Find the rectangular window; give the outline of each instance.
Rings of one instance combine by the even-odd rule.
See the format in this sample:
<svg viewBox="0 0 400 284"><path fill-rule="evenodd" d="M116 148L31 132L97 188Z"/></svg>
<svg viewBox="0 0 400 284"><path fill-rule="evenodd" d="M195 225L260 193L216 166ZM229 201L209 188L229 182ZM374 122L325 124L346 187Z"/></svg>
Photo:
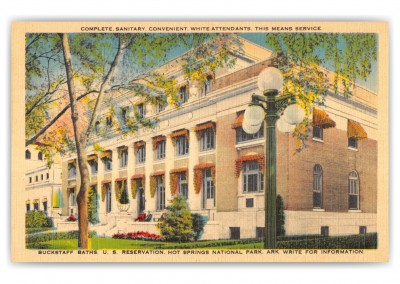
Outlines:
<svg viewBox="0 0 400 284"><path fill-rule="evenodd" d="M352 137L351 137L349 138L348 139L348 147L350 148L357 149L358 147L358 142L356 138Z"/></svg>
<svg viewBox="0 0 400 284"><path fill-rule="evenodd" d="M106 126L109 128L113 127L112 126L112 117L111 116L107 116L106 119Z"/></svg>
<svg viewBox="0 0 400 284"><path fill-rule="evenodd" d="M231 227L229 228L230 230L230 239L240 239L240 227Z"/></svg>
<svg viewBox="0 0 400 284"><path fill-rule="evenodd" d="M212 91L213 83L213 77L210 75L209 74L203 84L202 95L205 96Z"/></svg>
<svg viewBox="0 0 400 284"><path fill-rule="evenodd" d="M76 206L76 196L74 190L72 190L74 189L70 190L69 201L69 206Z"/></svg>
<svg viewBox="0 0 400 284"><path fill-rule="evenodd" d="M108 159L109 158L104 158L104 170L107 171L111 171L112 169L112 160Z"/></svg>
<svg viewBox="0 0 400 284"><path fill-rule="evenodd" d="M136 106L137 114L139 117L140 118L144 118L145 116L145 108L143 103L139 104Z"/></svg>
<svg viewBox="0 0 400 284"><path fill-rule="evenodd" d="M121 150L120 155L120 167L122 168L127 167L128 163L128 150Z"/></svg>
<svg viewBox="0 0 400 284"><path fill-rule="evenodd" d="M74 164L69 164L68 173L68 179L75 179L77 174L76 167ZM37 180L37 175L36 177L36 182Z"/></svg>
<svg viewBox="0 0 400 284"><path fill-rule="evenodd" d="M98 171L98 165L97 161L94 160L90 162L90 166L91 172L92 175L96 175Z"/></svg>
<svg viewBox="0 0 400 284"><path fill-rule="evenodd" d="M30 203L27 203L26 206L26 211L29 212L30 210Z"/></svg>
<svg viewBox="0 0 400 284"><path fill-rule="evenodd" d="M121 119L123 124L125 125L127 122L128 111L128 107L121 107Z"/></svg>
<svg viewBox="0 0 400 284"><path fill-rule="evenodd" d="M321 226L321 235L324 236L329 236L329 226Z"/></svg>
<svg viewBox="0 0 400 284"><path fill-rule="evenodd" d="M365 226L360 226L359 229L359 234L367 234L367 227Z"/></svg>
<svg viewBox="0 0 400 284"><path fill-rule="evenodd" d="M157 142L156 149L156 158L157 160L161 160L165 158L166 148L166 141L159 141L161 142Z"/></svg>
<svg viewBox="0 0 400 284"><path fill-rule="evenodd" d="M183 196L185 199L186 201L188 198L188 188L187 177L186 173L180 173L178 179L178 188L179 194Z"/></svg>
<svg viewBox="0 0 400 284"><path fill-rule="evenodd" d="M264 124L262 124L259 131L257 133L253 134L248 134L244 131L242 127L240 127L236 128L236 143L240 143L249 141L262 138L264 137Z"/></svg>
<svg viewBox="0 0 400 284"><path fill-rule="evenodd" d="M321 140L323 140L323 129L319 127L315 127L314 125L313 130L313 138Z"/></svg>
<svg viewBox="0 0 400 284"><path fill-rule="evenodd" d="M254 206L254 198L247 198L246 201L246 208L253 208Z"/></svg>
<svg viewBox="0 0 400 284"><path fill-rule="evenodd" d="M35 176L35 181L38 182L38 176Z"/></svg>
<svg viewBox="0 0 400 284"><path fill-rule="evenodd" d="M160 112L164 111L167 105L166 102L165 102L160 99L161 101L156 104L156 113L160 113Z"/></svg>
<svg viewBox="0 0 400 284"><path fill-rule="evenodd" d="M156 183L157 201L157 211L161 211L161 210L165 209L165 193L164 180L163 176L157 176L156 179Z"/></svg>
<svg viewBox="0 0 400 284"><path fill-rule="evenodd" d="M203 190L203 208L206 208L215 207L215 189L214 182L212 176L211 169L204 169L206 170L203 170L202 192Z"/></svg>
<svg viewBox="0 0 400 284"><path fill-rule="evenodd" d="M47 213L47 209L48 205L47 206L47 201L43 202L43 211Z"/></svg>
<svg viewBox="0 0 400 284"><path fill-rule="evenodd" d="M29 183L32 183L32 177L29 177Z"/></svg>
<svg viewBox="0 0 400 284"><path fill-rule="evenodd" d="M182 104L187 102L188 101L188 97L187 86L182 86L179 91L179 103Z"/></svg>
<svg viewBox="0 0 400 284"><path fill-rule="evenodd" d="M105 185L106 189L106 213L110 213L112 209L112 198L111 185L112 184L108 183Z"/></svg>
<svg viewBox="0 0 400 284"><path fill-rule="evenodd" d="M136 157L138 165L139 164L141 164L145 162L146 153L145 152L145 145L141 146L140 146L137 151L137 157Z"/></svg>
<svg viewBox="0 0 400 284"><path fill-rule="evenodd" d="M243 177L243 193L262 192L263 190L263 175L259 168L259 166L258 161L251 161L243 163L242 169Z"/></svg>
<svg viewBox="0 0 400 284"><path fill-rule="evenodd" d="M263 227L256 227L256 238L263 239L265 235L265 228Z"/></svg>
<svg viewBox="0 0 400 284"><path fill-rule="evenodd" d="M176 137L176 155L179 156L187 155L189 152L189 142L185 136L180 136Z"/></svg>
<svg viewBox="0 0 400 284"><path fill-rule="evenodd" d="M39 210L39 203L38 202L34 202L34 210L37 211Z"/></svg>
<svg viewBox="0 0 400 284"><path fill-rule="evenodd" d="M48 181L49 177L49 173L46 173L46 178Z"/></svg>
<svg viewBox="0 0 400 284"><path fill-rule="evenodd" d="M41 180L43 180L43 174L41 174Z"/></svg>
<svg viewBox="0 0 400 284"><path fill-rule="evenodd" d="M213 128L210 128L203 130L201 134L200 146L200 150L203 151L205 151L215 149L215 132Z"/></svg>

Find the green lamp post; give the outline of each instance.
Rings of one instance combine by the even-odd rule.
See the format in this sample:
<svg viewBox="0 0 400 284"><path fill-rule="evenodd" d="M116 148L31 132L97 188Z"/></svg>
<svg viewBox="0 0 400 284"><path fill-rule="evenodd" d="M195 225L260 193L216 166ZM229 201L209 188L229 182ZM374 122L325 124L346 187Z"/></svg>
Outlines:
<svg viewBox="0 0 400 284"><path fill-rule="evenodd" d="M252 100L244 114L243 129L247 134L253 134L258 132L263 122L265 127L266 141L265 145L266 163L265 167L266 171L264 178L265 210L265 223L264 248L268 249L272 249L276 248L276 194L277 190L276 179L276 125L278 125L278 129L283 132L288 132L294 129L295 125L301 122L304 118L305 112L301 107L295 104L295 95L278 95L283 87L283 78L281 72L277 69L273 67L268 67L260 73L258 80L258 87L262 93L262 96L254 94L252 96Z"/></svg>

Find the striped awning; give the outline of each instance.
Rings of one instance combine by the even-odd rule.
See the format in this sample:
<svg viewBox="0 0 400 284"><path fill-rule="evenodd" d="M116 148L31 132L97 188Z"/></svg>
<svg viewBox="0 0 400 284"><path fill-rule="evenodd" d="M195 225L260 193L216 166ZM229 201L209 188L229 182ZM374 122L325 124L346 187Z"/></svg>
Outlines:
<svg viewBox="0 0 400 284"><path fill-rule="evenodd" d="M106 159L104 158L111 160L112 160L112 151L110 150L108 150L101 153L101 159Z"/></svg>
<svg viewBox="0 0 400 284"><path fill-rule="evenodd" d="M333 121L325 111L314 108L313 111L313 117L312 126L322 128L324 129L327 128L335 127L336 125L335 121Z"/></svg>
<svg viewBox="0 0 400 284"><path fill-rule="evenodd" d="M237 128L242 127L243 120L244 116L244 112L242 112L236 119L234 124L232 124L232 129L236 129Z"/></svg>
<svg viewBox="0 0 400 284"><path fill-rule="evenodd" d="M196 132L212 128L215 128L215 122L214 122L208 121L210 122L206 122L201 124L196 125L196 127L194 129L195 133Z"/></svg>
<svg viewBox="0 0 400 284"><path fill-rule="evenodd" d="M352 120L348 120L347 131L348 138L352 138L361 139L367 138L367 134L366 132L361 125L357 122Z"/></svg>

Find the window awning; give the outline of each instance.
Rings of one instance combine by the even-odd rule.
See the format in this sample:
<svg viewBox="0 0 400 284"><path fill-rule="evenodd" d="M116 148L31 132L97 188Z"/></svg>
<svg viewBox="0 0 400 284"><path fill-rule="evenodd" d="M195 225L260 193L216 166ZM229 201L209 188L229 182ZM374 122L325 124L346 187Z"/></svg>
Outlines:
<svg viewBox="0 0 400 284"><path fill-rule="evenodd" d="M108 150L101 153L101 159L106 159L104 158L111 160L112 160L112 151L110 150Z"/></svg>
<svg viewBox="0 0 400 284"><path fill-rule="evenodd" d="M177 168L179 169L174 169L169 172L171 173L181 173L189 171L188 170L188 168Z"/></svg>
<svg viewBox="0 0 400 284"><path fill-rule="evenodd" d="M111 183L111 180L104 180L100 183L103 185L106 184Z"/></svg>
<svg viewBox="0 0 400 284"><path fill-rule="evenodd" d="M128 179L126 178L116 178L115 181L117 182L121 181L125 181Z"/></svg>
<svg viewBox="0 0 400 284"><path fill-rule="evenodd" d="M194 129L195 133L196 132L212 128L215 128L215 122L213 122L209 121L211 122L207 122L200 124L196 125L196 127Z"/></svg>
<svg viewBox="0 0 400 284"><path fill-rule="evenodd" d="M38 204L39 203L39 199L34 199L33 202L34 204Z"/></svg>
<svg viewBox="0 0 400 284"><path fill-rule="evenodd" d="M205 169L215 167L215 165L214 164L210 162L205 162L207 163L202 163L195 166L194 165L194 169Z"/></svg>
<svg viewBox="0 0 400 284"><path fill-rule="evenodd" d="M89 155L87 158L88 163L90 161L98 160L97 159L97 155L93 154L94 155Z"/></svg>
<svg viewBox="0 0 400 284"><path fill-rule="evenodd" d="M47 198L45 196L43 199L42 197L42 202L47 202Z"/></svg>
<svg viewBox="0 0 400 284"><path fill-rule="evenodd" d="M334 127L336 126L335 120L334 122L325 111L314 108L313 111L313 118L312 125L315 127L324 128L322 129Z"/></svg>
<svg viewBox="0 0 400 284"><path fill-rule="evenodd" d="M241 127L243 122L244 114L245 113L241 113L236 119L234 124L232 124L232 129L235 129Z"/></svg>
<svg viewBox="0 0 400 284"><path fill-rule="evenodd" d="M26 200L26 204L30 204L30 200Z"/></svg>
<svg viewBox="0 0 400 284"><path fill-rule="evenodd" d="M156 150L157 146L157 143L164 141L166 141L166 136L160 135L158 136L152 137L153 149L154 150Z"/></svg>
<svg viewBox="0 0 400 284"><path fill-rule="evenodd" d="M347 131L348 138L352 138L361 139L367 138L367 134L366 132L361 125L357 122L352 120L348 120Z"/></svg>
<svg viewBox="0 0 400 284"><path fill-rule="evenodd" d="M172 133L171 136L172 138L185 135L188 136L189 134L189 130L185 129L181 129L183 130L179 130Z"/></svg>
<svg viewBox="0 0 400 284"><path fill-rule="evenodd" d="M146 143L145 141L141 140L134 143L134 149L136 150L141 147L145 145Z"/></svg>
<svg viewBox="0 0 400 284"><path fill-rule="evenodd" d="M138 179L144 179L145 177L145 175L143 174L136 174L132 176L131 179L131 180Z"/></svg>
<svg viewBox="0 0 400 284"><path fill-rule="evenodd" d="M158 176L165 175L165 171L158 171L154 172L151 176Z"/></svg>

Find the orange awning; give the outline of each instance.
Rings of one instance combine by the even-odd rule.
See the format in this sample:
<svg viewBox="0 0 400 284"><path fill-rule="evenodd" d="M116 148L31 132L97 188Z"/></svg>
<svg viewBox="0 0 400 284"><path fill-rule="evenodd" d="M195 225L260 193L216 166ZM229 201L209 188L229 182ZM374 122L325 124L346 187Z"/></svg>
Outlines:
<svg viewBox="0 0 400 284"><path fill-rule="evenodd" d="M328 128L335 127L336 125L335 121L333 121L325 111L314 108L313 111L313 118L312 125L316 127L323 128L323 129Z"/></svg>
<svg viewBox="0 0 400 284"><path fill-rule="evenodd" d="M111 183L111 180L104 180L100 183L103 185L106 184Z"/></svg>
<svg viewBox="0 0 400 284"><path fill-rule="evenodd" d="M205 169L214 167L216 166L212 163L208 162L204 163L202 163L195 166L194 165L194 169Z"/></svg>
<svg viewBox="0 0 400 284"><path fill-rule="evenodd" d="M151 176L158 176L165 175L165 171L158 171L154 172Z"/></svg>
<svg viewBox="0 0 400 284"><path fill-rule="evenodd" d="M207 129L214 128L215 126L215 122L205 122L207 123L198 124L194 129L195 132L201 131Z"/></svg>
<svg viewBox="0 0 400 284"><path fill-rule="evenodd" d="M108 150L101 153L101 159L108 158L106 159L112 160L112 151L110 150Z"/></svg>
<svg viewBox="0 0 400 284"><path fill-rule="evenodd" d="M93 154L94 155L89 155L87 158L88 163L90 161L97 160L97 155Z"/></svg>
<svg viewBox="0 0 400 284"><path fill-rule="evenodd" d="M128 179L126 178L116 178L115 181L117 182L121 181L125 181Z"/></svg>
<svg viewBox="0 0 400 284"><path fill-rule="evenodd" d="M171 173L179 173L186 172L189 170L186 168L177 168L179 169L174 169L169 172Z"/></svg>
<svg viewBox="0 0 400 284"><path fill-rule="evenodd" d="M352 120L348 120L347 131L348 138L352 138L361 139L367 138L367 134L361 125L357 122Z"/></svg>
<svg viewBox="0 0 400 284"><path fill-rule="evenodd" d="M189 131L186 129L181 129L183 130L179 130L172 133L171 136L172 138L180 136L187 135L187 136L189 135Z"/></svg>
<svg viewBox="0 0 400 284"><path fill-rule="evenodd" d="M132 176L131 179L131 180L138 179L144 179L145 177L145 175L143 174L136 174Z"/></svg>
<svg viewBox="0 0 400 284"><path fill-rule="evenodd" d="M232 129L235 129L241 127L243 122L244 114L245 113L241 113L236 119L234 124L232 124Z"/></svg>
<svg viewBox="0 0 400 284"><path fill-rule="evenodd" d="M136 150L142 146L143 146L147 143L145 141L141 140L134 143L134 149Z"/></svg>

